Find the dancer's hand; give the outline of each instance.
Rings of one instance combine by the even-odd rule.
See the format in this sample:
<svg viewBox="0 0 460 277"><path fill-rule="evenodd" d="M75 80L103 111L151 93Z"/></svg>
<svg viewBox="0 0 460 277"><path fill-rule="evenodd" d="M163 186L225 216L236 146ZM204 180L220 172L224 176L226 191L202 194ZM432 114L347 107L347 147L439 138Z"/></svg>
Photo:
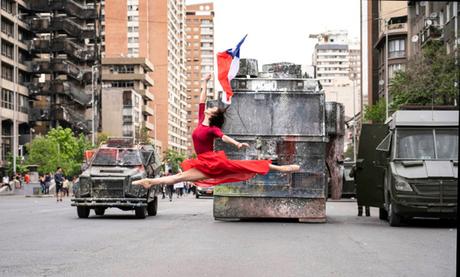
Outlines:
<svg viewBox="0 0 460 277"><path fill-rule="evenodd" d="M150 184L148 179L146 178L144 179L137 180L132 182L133 185L140 185L147 189L149 189L151 186L151 184Z"/></svg>
<svg viewBox="0 0 460 277"><path fill-rule="evenodd" d="M238 143L237 147L239 148L237 149L248 148L249 146L249 144L247 143Z"/></svg>
<svg viewBox="0 0 460 277"><path fill-rule="evenodd" d="M213 74L209 73L201 80L205 81L209 81L211 79L212 75Z"/></svg>

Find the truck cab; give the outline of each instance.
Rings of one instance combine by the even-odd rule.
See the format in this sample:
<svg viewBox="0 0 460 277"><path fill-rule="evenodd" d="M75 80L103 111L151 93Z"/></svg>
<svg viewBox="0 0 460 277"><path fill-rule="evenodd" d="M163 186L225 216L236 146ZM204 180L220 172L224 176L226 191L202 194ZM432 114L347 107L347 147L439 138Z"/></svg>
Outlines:
<svg viewBox="0 0 460 277"><path fill-rule="evenodd" d="M401 110L394 113L383 126L364 126L362 136L368 134L368 138L363 138L360 142L356 171L358 203L380 208L380 219L388 219L390 226L399 226L403 220L415 217L426 217L456 219L457 213L458 169L458 111L450 110ZM369 138L372 129L380 129L374 135L374 140ZM368 146L361 148L362 143L368 142Z"/></svg>

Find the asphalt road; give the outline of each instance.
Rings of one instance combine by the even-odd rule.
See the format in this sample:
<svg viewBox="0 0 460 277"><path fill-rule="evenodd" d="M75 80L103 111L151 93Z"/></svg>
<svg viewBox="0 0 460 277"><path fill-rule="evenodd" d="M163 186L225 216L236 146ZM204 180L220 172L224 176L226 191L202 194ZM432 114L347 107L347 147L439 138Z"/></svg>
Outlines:
<svg viewBox="0 0 460 277"><path fill-rule="evenodd" d="M455 276L456 242L456 226L440 225L438 221L415 221L409 226L394 228L379 220L377 210L371 209L372 217L356 217L356 203L350 202L329 202L327 206L328 223L314 224L278 221L262 222L222 222L214 220L212 214L212 199L195 199L191 196L171 202L160 200L158 216L142 220L135 219L133 212L125 212L115 209L109 209L105 217L97 217L92 213L89 219L78 219L68 197L61 204L50 198L31 198L6 196L0 198L0 276L235 276L418 276Z"/></svg>

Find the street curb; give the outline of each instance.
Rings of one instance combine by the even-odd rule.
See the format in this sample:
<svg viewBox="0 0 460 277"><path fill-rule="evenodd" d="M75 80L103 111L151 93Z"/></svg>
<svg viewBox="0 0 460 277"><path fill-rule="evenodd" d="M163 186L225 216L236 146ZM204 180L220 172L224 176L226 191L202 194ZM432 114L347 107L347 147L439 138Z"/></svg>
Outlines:
<svg viewBox="0 0 460 277"><path fill-rule="evenodd" d="M1 192L0 197L3 196L14 196L18 194L13 193L2 193Z"/></svg>
<svg viewBox="0 0 460 277"><path fill-rule="evenodd" d="M26 198L52 198L55 196L53 195L25 195Z"/></svg>
<svg viewBox="0 0 460 277"><path fill-rule="evenodd" d="M327 199L327 202L357 202L357 200L355 199L341 199L335 200L331 199Z"/></svg>

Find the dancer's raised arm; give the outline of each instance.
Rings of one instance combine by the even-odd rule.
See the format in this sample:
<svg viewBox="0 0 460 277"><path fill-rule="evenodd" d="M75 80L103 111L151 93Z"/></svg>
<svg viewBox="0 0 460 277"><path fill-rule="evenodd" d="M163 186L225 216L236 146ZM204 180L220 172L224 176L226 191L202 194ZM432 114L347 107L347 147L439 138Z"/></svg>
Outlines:
<svg viewBox="0 0 460 277"><path fill-rule="evenodd" d="M202 80L201 88L200 101L199 103L205 103L207 98L207 83L211 78L211 73L210 73L206 75Z"/></svg>
<svg viewBox="0 0 460 277"><path fill-rule="evenodd" d="M223 135L222 137L222 141L224 141L226 143L235 145L238 149L244 148L245 147L249 147L249 144L245 143L241 143L230 137L226 135Z"/></svg>

